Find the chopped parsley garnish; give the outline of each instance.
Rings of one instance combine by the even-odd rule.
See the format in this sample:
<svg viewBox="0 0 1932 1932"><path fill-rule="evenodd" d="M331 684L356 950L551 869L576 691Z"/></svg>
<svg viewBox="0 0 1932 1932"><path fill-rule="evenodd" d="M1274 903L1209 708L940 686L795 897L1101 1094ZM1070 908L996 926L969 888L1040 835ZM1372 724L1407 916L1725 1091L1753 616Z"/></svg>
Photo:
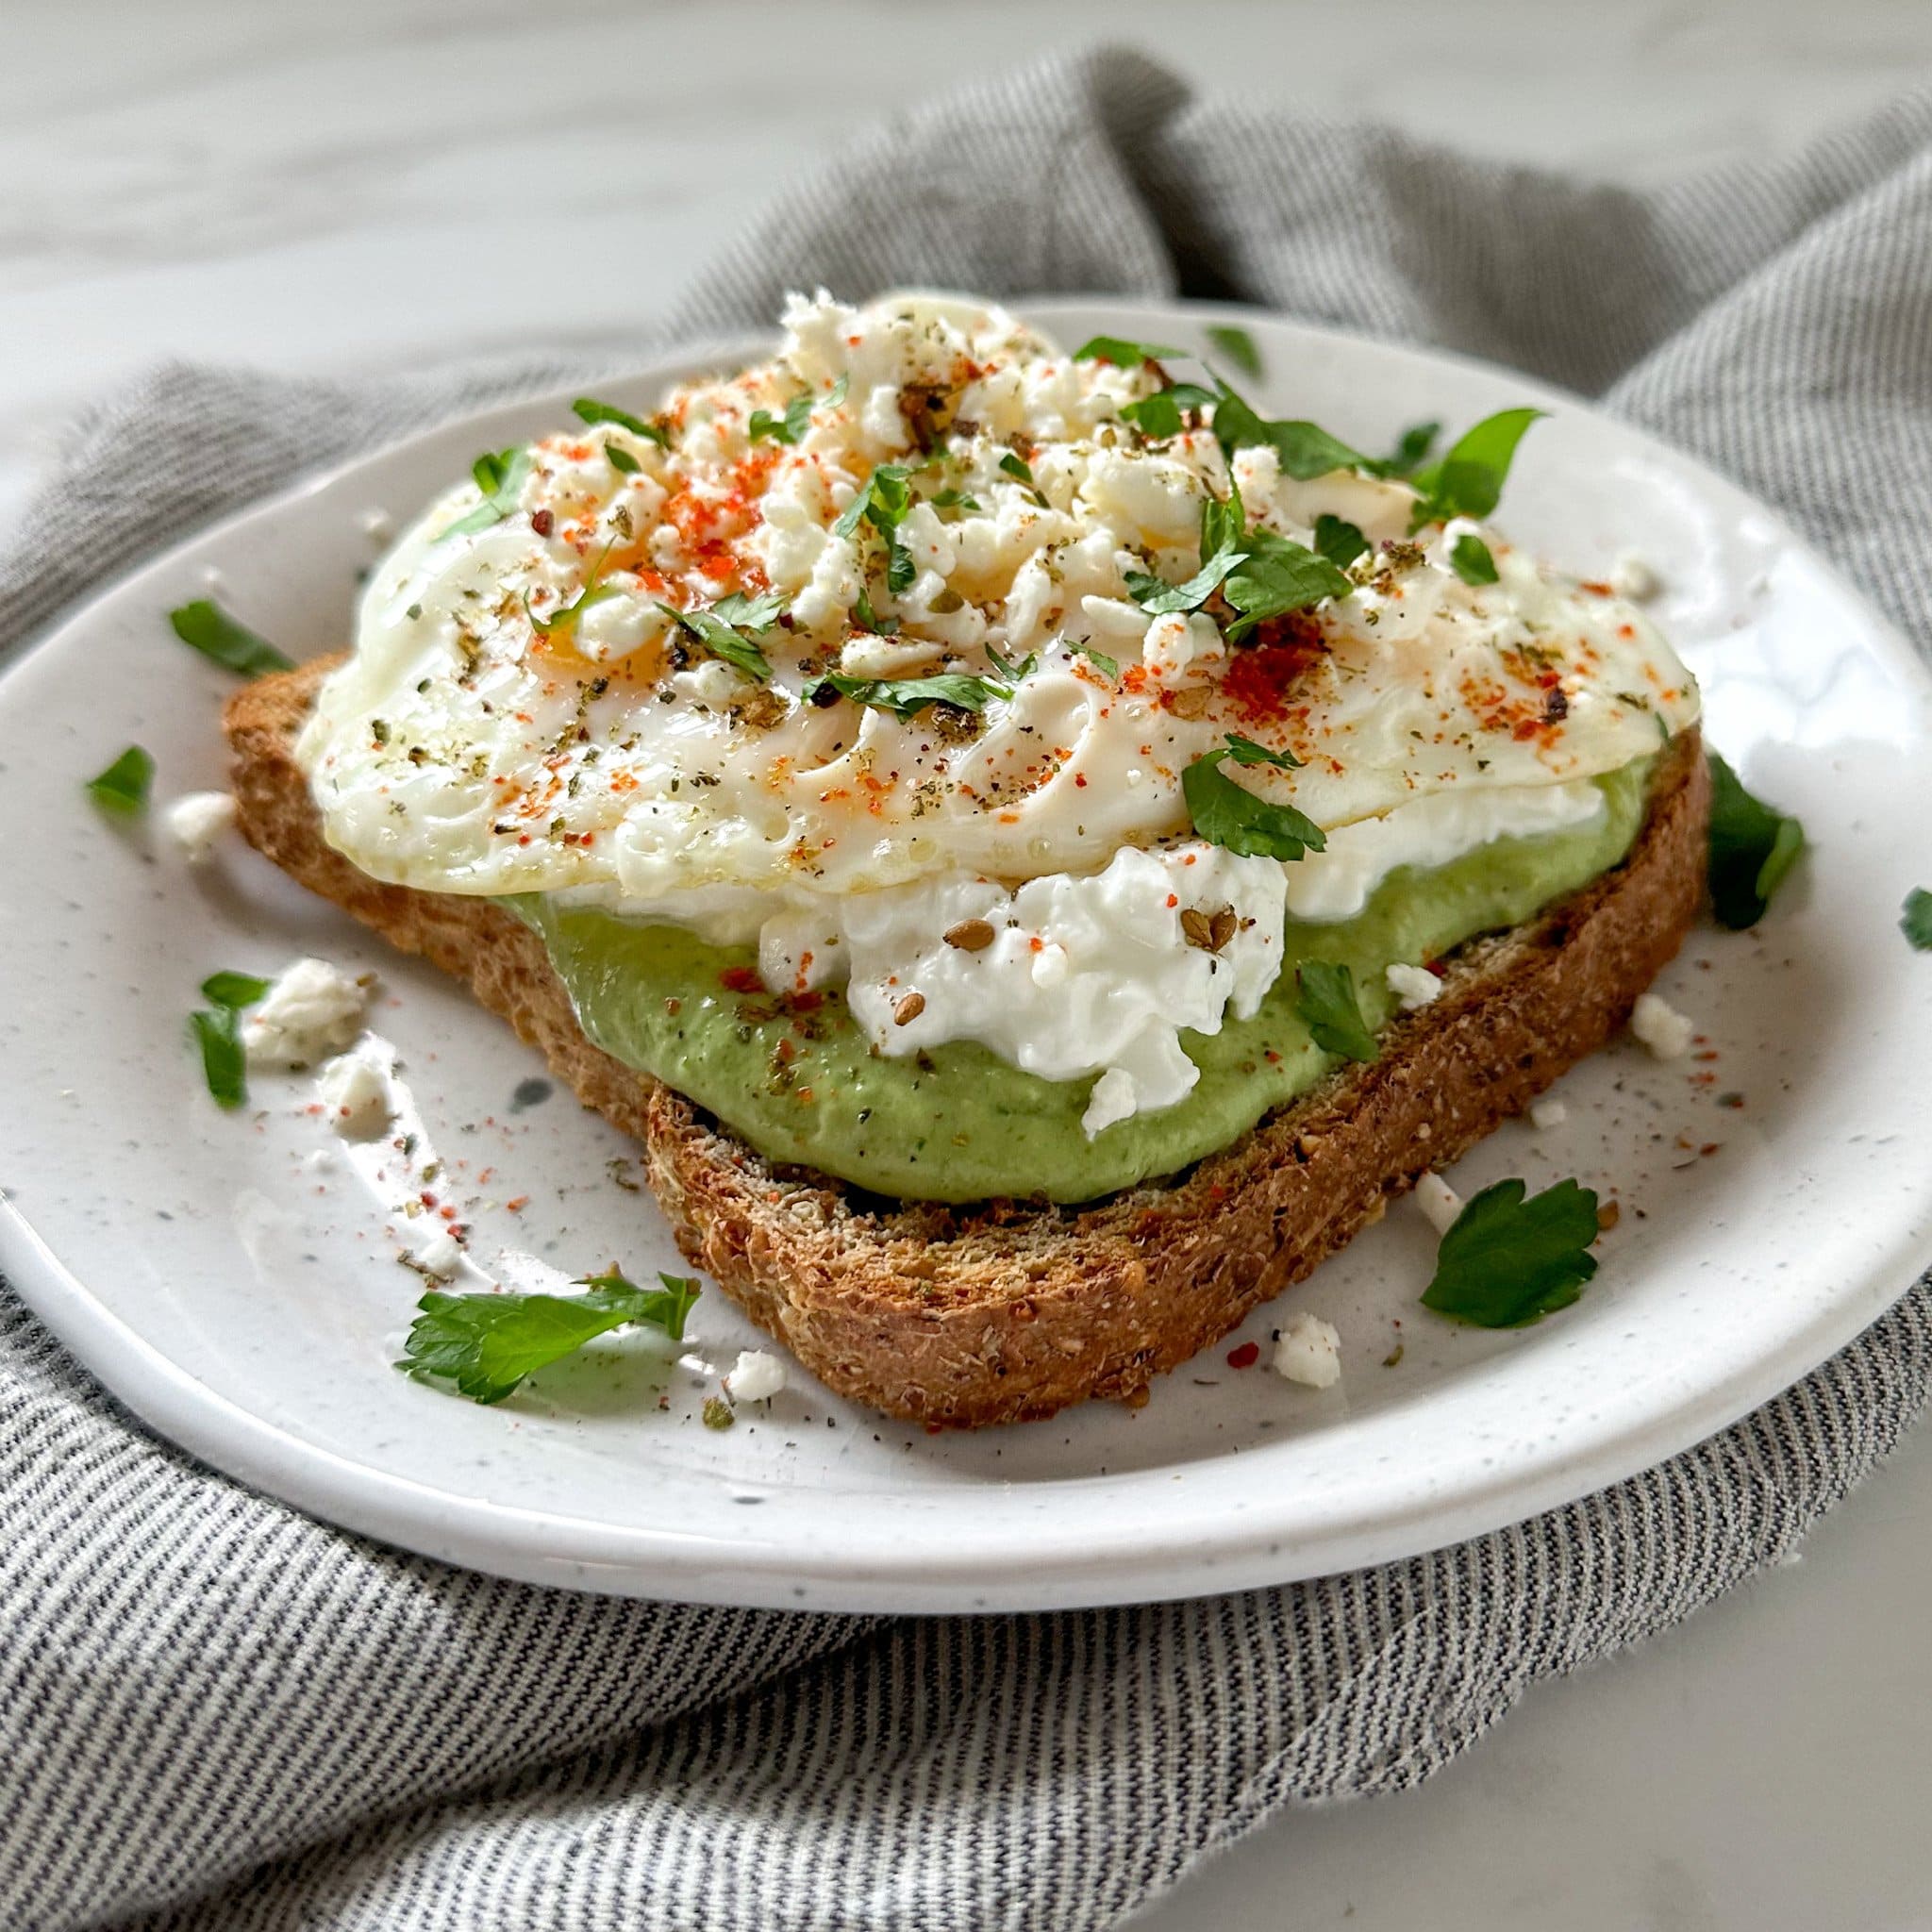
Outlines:
<svg viewBox="0 0 1932 1932"><path fill-rule="evenodd" d="M1221 768L1228 758L1242 766L1265 765L1281 770L1294 769L1302 762L1291 753L1274 751L1238 734L1228 734L1225 743L1188 765L1182 774L1183 794L1195 830L1210 842L1241 856L1263 856L1284 860L1300 859L1307 852L1325 849L1325 837L1320 827L1294 808L1267 801L1227 776Z"/></svg>
<svg viewBox="0 0 1932 1932"><path fill-rule="evenodd" d="M1242 373L1254 377L1259 377L1263 372L1260 355L1251 336L1245 329L1231 325L1209 325L1205 332L1210 343Z"/></svg>
<svg viewBox="0 0 1932 1932"><path fill-rule="evenodd" d="M1746 929L1761 919L1771 898L1797 858L1804 846L1804 833L1798 820L1780 813L1750 794L1719 753L1707 754L1712 785L1707 878L1714 912L1721 924L1732 929Z"/></svg>
<svg viewBox="0 0 1932 1932"><path fill-rule="evenodd" d="M575 597L568 604L558 608L547 619L537 616L530 607L526 591L524 598L525 612L533 627L538 633L547 636L560 629L572 628L591 608L620 593L620 587L601 582L604 566L615 542L613 538L599 556Z"/></svg>
<svg viewBox="0 0 1932 1932"><path fill-rule="evenodd" d="M1241 615L1227 632L1230 641L1238 641L1260 622L1305 608L1326 598L1349 596L1355 586L1328 558L1264 528L1255 527L1243 539L1248 554L1240 566L1229 574L1221 589L1224 598Z"/></svg>
<svg viewBox="0 0 1932 1932"><path fill-rule="evenodd" d="M1216 435L1229 455L1241 446L1269 446L1276 451L1283 472L1298 480L1307 480L1343 469L1373 469L1373 459L1310 422L1300 420L1272 421L1263 418L1225 382L1219 384L1214 424Z"/></svg>
<svg viewBox="0 0 1932 1932"><path fill-rule="evenodd" d="M753 410L748 421L747 435L751 441L769 440L786 445L796 445L808 430L813 410L823 402L829 407L843 402L849 385L849 375L841 375L829 392L822 399L808 391L792 399L780 417L761 408Z"/></svg>
<svg viewBox="0 0 1932 1932"><path fill-rule="evenodd" d="M660 447L668 447L668 434L658 426L617 407L584 396L572 404L573 412L588 425L613 425Z"/></svg>
<svg viewBox="0 0 1932 1932"><path fill-rule="evenodd" d="M707 608L682 612L661 603L658 607L709 653L762 682L771 679L773 667L751 634L768 631L776 620L783 600L770 594L748 600L735 591Z"/></svg>
<svg viewBox="0 0 1932 1932"><path fill-rule="evenodd" d="M1038 667L1038 654L1030 653L1017 664L1008 659L994 648L989 645L984 648L986 656L997 675L1010 685L1016 685Z"/></svg>
<svg viewBox="0 0 1932 1932"><path fill-rule="evenodd" d="M1089 643L1069 638L1063 640L1066 649L1088 659L1108 678L1119 678L1119 663L1116 658L1098 650Z"/></svg>
<svg viewBox="0 0 1932 1932"><path fill-rule="evenodd" d="M1915 888L1904 901L1899 924L1909 944L1919 951L1932 951L1932 892L1924 888Z"/></svg>
<svg viewBox="0 0 1932 1932"><path fill-rule="evenodd" d="M976 500L956 488L949 487L941 491L929 500L934 508L960 508L974 514L980 513L982 507Z"/></svg>
<svg viewBox="0 0 1932 1932"><path fill-rule="evenodd" d="M1369 541L1358 526L1348 520L1324 512L1318 515L1314 527L1315 550L1339 569L1345 570L1372 548Z"/></svg>
<svg viewBox="0 0 1932 1932"><path fill-rule="evenodd" d="M1421 497L1411 515L1411 530L1457 515L1484 520L1496 508L1519 442L1531 425L1547 412L1532 408L1519 408L1497 412L1474 425L1457 441L1440 461L1417 472L1411 479Z"/></svg>
<svg viewBox="0 0 1932 1932"><path fill-rule="evenodd" d="M856 535L861 522L868 523L885 539L888 554L888 586L894 593L909 588L916 575L913 558L897 541L897 531L913 504L908 481L914 471L906 465L880 464L873 471L864 490L859 492L833 525L833 534L849 539Z"/></svg>
<svg viewBox="0 0 1932 1932"><path fill-rule="evenodd" d="M169 621L178 639L225 668L249 678L292 668L292 660L266 640L231 618L210 600L201 599L180 607L169 613Z"/></svg>
<svg viewBox="0 0 1932 1932"><path fill-rule="evenodd" d="M246 1100L246 1065L240 1029L241 1011L260 1000L269 991L270 981L226 970L216 972L202 983L201 991L210 1008L191 1013L191 1028L200 1050L206 1082L210 1094L224 1109L234 1109Z"/></svg>
<svg viewBox="0 0 1932 1932"><path fill-rule="evenodd" d="M99 807L118 816L130 817L146 808L156 766L153 757L140 745L130 745L96 776L87 782L87 790Z"/></svg>
<svg viewBox="0 0 1932 1932"><path fill-rule="evenodd" d="M1441 423L1432 421L1411 425L1403 431L1392 454L1375 466L1378 474L1394 477L1407 477L1426 459L1441 431Z"/></svg>
<svg viewBox="0 0 1932 1932"><path fill-rule="evenodd" d="M1474 533L1466 532L1458 536L1451 550L1451 564L1457 575L1470 586L1489 585L1498 581L1499 573L1490 547Z"/></svg>
<svg viewBox="0 0 1932 1932"><path fill-rule="evenodd" d="M212 974L203 982L200 989L203 995L212 1006L231 1011L239 1011L260 1001L270 990L271 981L257 976L223 969Z"/></svg>
<svg viewBox="0 0 1932 1932"><path fill-rule="evenodd" d="M1037 505L1042 508L1050 508L1051 505L1039 488L1029 464L1015 453L1009 451L1001 458L997 467L1004 473L1021 482L1031 493Z"/></svg>
<svg viewBox="0 0 1932 1932"><path fill-rule="evenodd" d="M1374 1061L1379 1054L1375 1037L1362 1017L1350 966L1308 959L1299 966L1297 1008L1317 1046L1360 1062Z"/></svg>
<svg viewBox="0 0 1932 1932"><path fill-rule="evenodd" d="M638 458L614 442L607 441L605 445L605 454L613 468L621 474L629 475L638 473L641 468Z"/></svg>
<svg viewBox="0 0 1932 1932"><path fill-rule="evenodd" d="M1598 1236L1597 1195L1568 1178L1527 1199L1525 1182L1510 1177L1474 1195L1441 1241L1433 1279L1422 1298L1424 1305L1451 1319L1484 1327L1518 1327L1575 1302L1598 1267L1589 1249Z"/></svg>
<svg viewBox="0 0 1932 1932"><path fill-rule="evenodd" d="M642 1288L616 1272L584 1278L585 1294L568 1297L541 1293L426 1293L421 1298L403 1357L394 1366L419 1380L449 1380L462 1395L486 1406L505 1400L532 1374L570 1355L598 1336L627 1325L655 1325L675 1341L682 1339L686 1316L700 1293L696 1280L659 1273L660 1288Z"/></svg>
<svg viewBox="0 0 1932 1932"><path fill-rule="evenodd" d="M1217 401L1215 392L1194 383L1175 383L1151 395L1121 406L1119 415L1151 440L1163 440L1178 436L1185 426L1185 414L1208 408Z"/></svg>
<svg viewBox="0 0 1932 1932"><path fill-rule="evenodd" d="M1238 491L1232 487L1226 503L1208 495L1203 502L1200 543L1201 570L1180 585L1170 585L1158 576L1141 572L1128 572L1124 579L1129 594L1151 615L1174 614L1197 609L1247 558L1248 552L1241 547L1245 524L1244 512Z"/></svg>
<svg viewBox="0 0 1932 1932"><path fill-rule="evenodd" d="M518 508L523 487L533 466L533 454L527 446L483 454L473 463L473 476L485 500L477 508L445 528L437 540L484 529L510 517Z"/></svg>
<svg viewBox="0 0 1932 1932"><path fill-rule="evenodd" d="M1074 352L1074 360L1102 360L1123 368L1129 369L1180 356L1187 352L1173 347L1150 344L1101 334L1091 339Z"/></svg>
<svg viewBox="0 0 1932 1932"><path fill-rule="evenodd" d="M873 607L867 589L860 587L853 608L853 620L863 630L880 636L890 637L897 634L901 626L899 618L893 617L880 617Z"/></svg>
<svg viewBox="0 0 1932 1932"><path fill-rule="evenodd" d="M911 679L872 679L828 674L813 680L801 693L806 702L815 702L816 692L826 688L859 706L885 710L907 722L929 705L943 704L973 712L982 711L992 697L1011 698L1011 688L974 675L947 673Z"/></svg>

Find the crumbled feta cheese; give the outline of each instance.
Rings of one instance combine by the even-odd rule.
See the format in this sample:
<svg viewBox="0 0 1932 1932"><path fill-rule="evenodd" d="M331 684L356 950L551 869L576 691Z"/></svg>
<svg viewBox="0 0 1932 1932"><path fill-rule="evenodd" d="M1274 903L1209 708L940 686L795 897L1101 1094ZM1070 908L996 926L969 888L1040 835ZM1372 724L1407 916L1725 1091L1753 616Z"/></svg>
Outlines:
<svg viewBox="0 0 1932 1932"><path fill-rule="evenodd" d="M1654 597L1660 588L1660 579L1651 565L1639 554L1627 550L1618 557L1609 574L1608 582L1616 595L1639 602Z"/></svg>
<svg viewBox="0 0 1932 1932"><path fill-rule="evenodd" d="M1443 983L1425 968L1399 962L1389 965L1384 975L1390 990L1397 994L1403 1010L1412 1010L1429 1003L1440 995Z"/></svg>
<svg viewBox="0 0 1932 1932"><path fill-rule="evenodd" d="M743 1351L739 1354L734 1367L724 1378L724 1388L735 1402L749 1402L766 1400L777 1394L787 1386L787 1371L781 1358L767 1351Z"/></svg>
<svg viewBox="0 0 1932 1932"><path fill-rule="evenodd" d="M318 1093L331 1125L343 1140L373 1140L384 1132L394 1115L388 1084L380 1070L364 1058L349 1053L330 1061L322 1070L317 1080Z"/></svg>
<svg viewBox="0 0 1932 1932"><path fill-rule="evenodd" d="M191 864L200 864L208 859L218 837L236 824L238 809L237 801L231 793L212 791L188 793L173 801L164 810L163 826Z"/></svg>
<svg viewBox="0 0 1932 1932"><path fill-rule="evenodd" d="M1446 1234L1460 1214L1464 1205L1460 1196L1433 1171L1425 1171L1417 1180L1414 1191L1415 1199L1423 1213L1439 1234Z"/></svg>
<svg viewBox="0 0 1932 1932"><path fill-rule="evenodd" d="M447 1279L458 1273L462 1264L463 1249L448 1229L437 1228L414 1245L410 1257L422 1270L440 1278Z"/></svg>
<svg viewBox="0 0 1932 1932"><path fill-rule="evenodd" d="M708 1359L694 1353L686 1353L677 1357L677 1366L701 1381L708 1382L716 1376L717 1372L714 1365Z"/></svg>
<svg viewBox="0 0 1932 1932"><path fill-rule="evenodd" d="M302 1069L347 1047L361 1029L366 995L358 981L325 960L309 958L297 960L275 980L264 998L242 1021L242 1039L249 1066Z"/></svg>
<svg viewBox="0 0 1932 1932"><path fill-rule="evenodd" d="M1275 1371L1288 1380L1315 1389L1328 1389L1340 1381L1341 1371L1339 1332L1332 1324L1307 1312L1297 1313L1283 1329L1276 1331L1273 1361Z"/></svg>
<svg viewBox="0 0 1932 1932"><path fill-rule="evenodd" d="M1667 1061L1681 1058L1690 1049L1695 1034L1695 1024L1656 994L1647 991L1638 998L1630 1021L1630 1031L1657 1058Z"/></svg>
<svg viewBox="0 0 1932 1932"><path fill-rule="evenodd" d="M1533 1102L1528 1110L1531 1122L1538 1130L1546 1131L1561 1125L1568 1118L1567 1107L1562 1101L1552 1096L1545 1095Z"/></svg>

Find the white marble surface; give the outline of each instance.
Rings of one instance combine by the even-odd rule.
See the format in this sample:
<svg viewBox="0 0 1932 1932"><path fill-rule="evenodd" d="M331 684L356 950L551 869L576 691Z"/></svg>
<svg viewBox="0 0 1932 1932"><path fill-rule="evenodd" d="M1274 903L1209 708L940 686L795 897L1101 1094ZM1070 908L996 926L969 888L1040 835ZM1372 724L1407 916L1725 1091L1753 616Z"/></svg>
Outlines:
<svg viewBox="0 0 1932 1932"><path fill-rule="evenodd" d="M1774 152L1932 75L1932 8L1923 0L1845 0L1828 8L1767 0L1357 0L1345 8L1238 0L979 0L963 9L936 0L580 0L566 9L510 0L339 0L310 8L242 0L11 0L0 21L0 523L11 519L62 420L108 383L163 354L308 370L367 370L620 328L665 301L688 260L855 122L1032 49L1105 36L1140 42L1209 86L1223 77L1323 111L1361 110L1499 153L1649 180L1726 156ZM1816 1536L1807 1557L1642 1650L1582 1678L1539 1689L1497 1733L1426 1788L1393 1800L1283 1819L1198 1874L1138 1923L1153 1928L1324 1926L1442 1932L1932 1925L1932 1860L1923 1852L1932 1662L1922 1607L1932 1593L1932 1441L1924 1436Z"/></svg>

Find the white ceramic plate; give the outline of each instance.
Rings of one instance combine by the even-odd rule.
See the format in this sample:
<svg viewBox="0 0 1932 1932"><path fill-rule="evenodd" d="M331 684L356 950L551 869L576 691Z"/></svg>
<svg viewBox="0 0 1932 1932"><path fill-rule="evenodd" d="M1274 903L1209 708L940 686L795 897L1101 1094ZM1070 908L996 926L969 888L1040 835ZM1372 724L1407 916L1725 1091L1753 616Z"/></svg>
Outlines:
<svg viewBox="0 0 1932 1932"><path fill-rule="evenodd" d="M1141 1412L1096 1405L1053 1422L974 1436L926 1436L840 1403L807 1377L722 1435L699 1423L704 1386L636 1347L593 1351L491 1410L415 1384L391 1369L421 1283L395 1264L378 1204L348 1168L319 1177L304 1160L326 1141L301 1077L256 1079L252 1115L223 1116L208 1103L183 1035L198 981L215 966L270 972L304 951L381 974L377 1026L397 1043L480 1251L513 1242L579 1274L616 1257L635 1274L678 1264L628 1144L561 1092L531 1105L534 1057L452 985L388 951L236 844L212 870L191 872L161 838L107 827L79 787L131 739L156 753L161 798L222 780L215 716L228 682L170 639L162 615L219 572L225 604L299 656L341 646L375 508L404 519L480 450L555 425L562 402L512 407L414 441L214 528L88 603L0 680L0 822L9 825L0 990L7 1105L0 1111L0 1266L77 1356L145 1420L214 1465L321 1516L430 1555L518 1577L648 1596L819 1607L939 1610L1099 1604L1272 1583L1418 1553L1576 1497L1710 1434L1817 1364L1900 1293L1932 1248L1932 961L1909 951L1895 924L1904 893L1932 875L1932 691L1906 644L1772 516L1698 465L1538 384L1490 368L1213 309L1041 301L1028 311L1070 344L1096 330L1193 343L1217 318L1248 325L1266 359L1265 399L1373 448L1422 416L1460 424L1525 400L1554 411L1524 445L1504 510L1513 535L1587 576L1634 548L1662 575L1658 615L1704 682L1709 735L1759 791L1803 816L1814 848L1757 933L1698 932L1660 984L1707 1037L1699 1058L1664 1066L1620 1043L1562 1082L1567 1124L1505 1127L1451 1176L1465 1191L1512 1173L1538 1186L1574 1173L1624 1207L1583 1302L1526 1332L1457 1329L1420 1308L1434 1237L1406 1206L1292 1294L1341 1327L1347 1374L1323 1394L1225 1361L1243 1338L1266 1342L1275 1308L1162 1382ZM714 1291L694 1312L688 1346L725 1365L751 1329ZM618 401L648 404L682 367L604 387Z"/></svg>

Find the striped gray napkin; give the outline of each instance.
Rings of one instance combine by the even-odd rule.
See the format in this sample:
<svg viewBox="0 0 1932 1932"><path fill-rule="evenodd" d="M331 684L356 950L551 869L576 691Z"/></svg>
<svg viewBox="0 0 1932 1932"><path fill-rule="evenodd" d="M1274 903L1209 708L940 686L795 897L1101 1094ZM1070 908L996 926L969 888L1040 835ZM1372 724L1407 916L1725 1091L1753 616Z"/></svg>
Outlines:
<svg viewBox="0 0 1932 1932"><path fill-rule="evenodd" d="M0 1924L371 1932L871 1928L1079 1932L1109 1924L1283 1806L1399 1790L1437 1770L1502 1716L1528 1685L1648 1636L1780 1557L1892 1447L1924 1404L1932 1360L1932 1290L1923 1285L1827 1366L1734 1428L1656 1471L1511 1530L1372 1573L1198 1602L1048 1616L886 1621L639 1605L491 1580L395 1553L305 1519L203 1470L130 1422L8 1297L0 1312ZM1932 103L1910 102L1787 163L1735 169L1641 194L1468 159L1384 130L1316 125L1268 106L1197 100L1140 57L1111 50L1051 64L885 127L796 190L694 287L667 335L763 326L786 286L822 281L856 295L894 284L1214 295L1493 357L1583 391L1706 457L1783 508L1922 641L1932 628ZM88 578L315 464L560 368L536 364L426 382L345 387L171 368L89 420L0 571L0 649L15 643Z"/></svg>

